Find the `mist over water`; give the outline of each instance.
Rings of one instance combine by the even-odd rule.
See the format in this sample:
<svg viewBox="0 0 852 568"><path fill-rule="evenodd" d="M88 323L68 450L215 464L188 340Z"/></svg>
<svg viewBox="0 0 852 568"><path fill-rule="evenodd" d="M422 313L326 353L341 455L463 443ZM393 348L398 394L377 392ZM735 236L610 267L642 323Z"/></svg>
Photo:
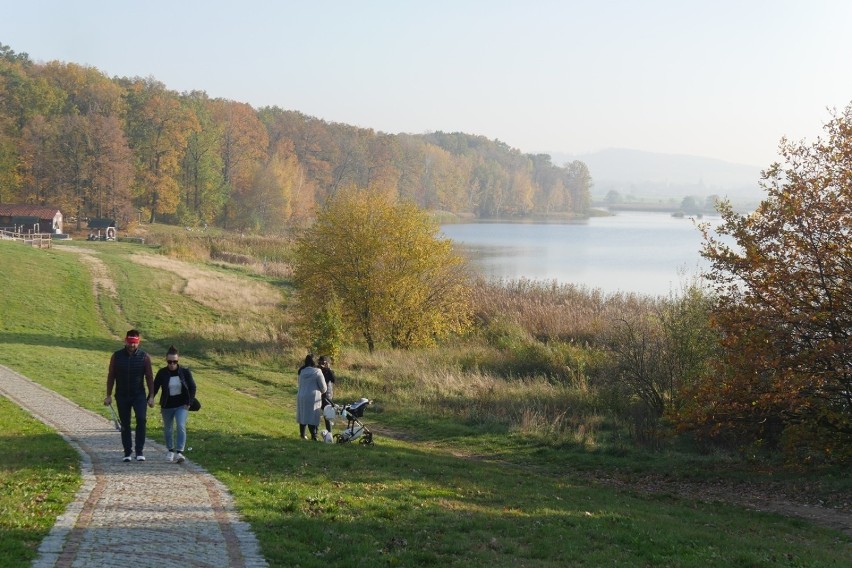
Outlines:
<svg viewBox="0 0 852 568"><path fill-rule="evenodd" d="M607 293L630 292L652 295L666 295L681 288L681 284L710 266L700 255L702 237L695 222L688 218L675 218L665 213L624 212L610 217L596 217L583 222L559 224L554 223L483 222L443 225L440 231L459 245L462 251L470 256L473 266L488 278L507 280L524 278L542 281L554 281L600 289ZM717 217L706 217L700 220L716 224L721 220Z"/></svg>

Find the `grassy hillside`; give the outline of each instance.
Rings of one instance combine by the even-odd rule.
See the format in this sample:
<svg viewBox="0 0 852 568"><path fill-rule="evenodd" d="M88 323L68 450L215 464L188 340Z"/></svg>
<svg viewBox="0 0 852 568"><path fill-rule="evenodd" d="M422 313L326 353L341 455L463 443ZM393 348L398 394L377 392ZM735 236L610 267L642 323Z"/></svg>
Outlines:
<svg viewBox="0 0 852 568"><path fill-rule="evenodd" d="M461 421L440 409L461 399L441 393L480 389L477 375L438 365L455 346L432 352L364 354L353 350L338 367L338 401L368 396L376 401L363 420L377 432L375 446L330 445L301 441L294 418L296 370L304 353L289 331L287 283L237 268L195 264L159 256L153 247L120 243L66 243L48 251L0 241L0 362L106 417L102 404L107 362L128 324L139 329L157 367L162 365L168 345L175 344L198 381L203 410L191 417L188 427L192 457L230 488L242 513L258 535L263 552L272 566L844 566L852 564L852 541L843 534L796 519L750 511L711 500L694 500L595 483L597 473L613 481L637 471L698 478L729 469L733 478L750 474L717 457L643 453L613 442L554 446L539 437L483 421ZM577 396L552 387L532 384L513 391L503 404L533 407L537 397ZM5 435L23 446L42 434L15 430ZM0 403L0 424L14 419L16 408ZM6 474L31 466L14 457L4 467ZM149 434L157 440L163 435L156 415ZM61 445L45 451L58 456L69 450ZM69 253L61 247L89 249L92 253ZM41 529L33 528L25 537L32 541Z"/></svg>

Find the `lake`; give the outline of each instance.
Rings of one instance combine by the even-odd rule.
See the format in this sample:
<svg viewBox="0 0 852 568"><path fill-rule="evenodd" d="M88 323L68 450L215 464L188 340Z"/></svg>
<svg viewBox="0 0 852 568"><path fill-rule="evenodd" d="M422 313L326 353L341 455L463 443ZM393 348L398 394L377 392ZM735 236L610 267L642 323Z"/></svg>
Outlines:
<svg viewBox="0 0 852 568"><path fill-rule="evenodd" d="M632 292L654 295L666 295L671 291L678 291L684 281L710 266L700 255L702 236L695 224L690 218L676 218L666 213L621 212L611 217L595 217L585 221L569 223L481 222L441 225L442 234L456 242L471 259L473 266L491 280L526 279L576 284L609 292ZM716 225L720 220L717 216L701 219Z"/></svg>

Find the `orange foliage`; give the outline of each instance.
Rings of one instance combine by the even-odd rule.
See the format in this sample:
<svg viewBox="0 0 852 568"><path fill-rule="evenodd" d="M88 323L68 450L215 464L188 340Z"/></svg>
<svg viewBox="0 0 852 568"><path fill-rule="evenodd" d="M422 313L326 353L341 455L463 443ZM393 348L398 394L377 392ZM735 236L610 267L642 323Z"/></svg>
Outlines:
<svg viewBox="0 0 852 568"><path fill-rule="evenodd" d="M852 440L852 105L825 125L826 137L810 146L781 142L781 152L786 165L774 164L763 174L762 185L769 195L752 215L736 215L727 203L722 205L723 224L716 232L731 237L737 244L729 245L705 230L704 256L712 262L711 278L720 297L715 321L723 335L725 357L720 362L718 375L706 379L696 391L685 423L711 437L734 439L741 443L781 445L794 457L806 454L836 461Z"/></svg>

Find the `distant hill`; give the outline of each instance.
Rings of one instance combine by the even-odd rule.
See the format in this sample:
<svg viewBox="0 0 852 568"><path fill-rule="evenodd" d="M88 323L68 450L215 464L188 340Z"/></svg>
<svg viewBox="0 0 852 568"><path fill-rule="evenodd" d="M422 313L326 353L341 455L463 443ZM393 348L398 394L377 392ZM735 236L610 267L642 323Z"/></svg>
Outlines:
<svg viewBox="0 0 852 568"><path fill-rule="evenodd" d="M759 201L764 196L758 185L760 177L760 167L695 156L656 153L627 149L607 149L593 153L576 155L561 153L550 153L553 163L557 166L577 159L586 164L593 179L592 195L603 198L612 189L624 195L633 195L641 197L680 198L689 195L698 196L719 195L735 201Z"/></svg>

